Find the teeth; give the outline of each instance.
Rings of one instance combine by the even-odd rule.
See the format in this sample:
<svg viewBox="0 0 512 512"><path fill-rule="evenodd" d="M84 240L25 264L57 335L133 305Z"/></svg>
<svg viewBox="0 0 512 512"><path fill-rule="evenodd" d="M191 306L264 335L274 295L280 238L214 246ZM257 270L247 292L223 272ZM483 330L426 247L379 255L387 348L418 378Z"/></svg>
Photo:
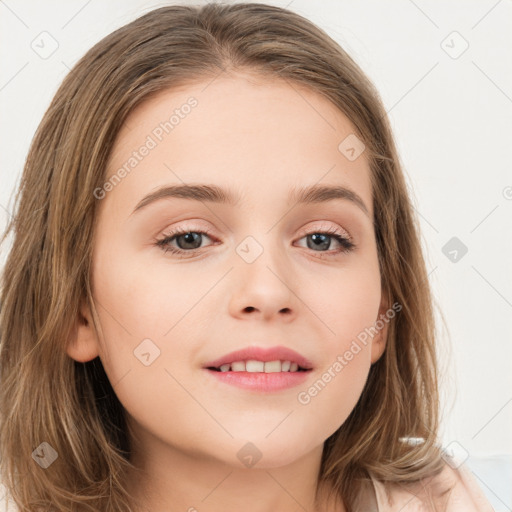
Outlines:
<svg viewBox="0 0 512 512"><path fill-rule="evenodd" d="M238 372L243 372L246 370L246 366L245 362L241 361L239 362L233 362L231 365L231 371Z"/></svg>
<svg viewBox="0 0 512 512"><path fill-rule="evenodd" d="M281 363L278 359L277 361L273 361L267 362L264 363L264 372L267 373L281 372Z"/></svg>
<svg viewBox="0 0 512 512"><path fill-rule="evenodd" d="M245 361L237 361L230 364L228 363L222 365L219 369L222 372L232 371L233 372L262 372L266 373L289 372L297 372L299 368L298 363L287 361L279 361L279 360L264 362L256 360L249 360Z"/></svg>
<svg viewBox="0 0 512 512"><path fill-rule="evenodd" d="M263 372L264 370L264 362L255 360L248 360L245 365L246 367L246 371L249 372Z"/></svg>

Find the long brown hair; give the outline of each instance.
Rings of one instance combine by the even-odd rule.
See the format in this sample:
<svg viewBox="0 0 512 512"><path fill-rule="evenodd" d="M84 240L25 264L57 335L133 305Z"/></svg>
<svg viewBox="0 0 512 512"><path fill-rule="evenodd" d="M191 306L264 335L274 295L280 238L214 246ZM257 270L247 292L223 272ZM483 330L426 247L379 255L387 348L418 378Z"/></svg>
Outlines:
<svg viewBox="0 0 512 512"><path fill-rule="evenodd" d="M224 71L244 71L306 87L328 99L347 116L365 145L370 164L375 228L383 292L390 304L398 302L403 308L389 323L386 353L373 365L359 402L343 425L325 442L318 484L327 482L350 510L354 510L361 487L370 474L384 482L411 482L435 474L443 464L437 443L438 421L438 392L433 303L420 242L419 230L384 107L375 88L351 57L323 31L296 13L278 7L252 3L230 5L168 6L151 11L107 36L86 53L65 78L43 118L31 143L16 200L16 210L2 241L12 232L14 241L4 269L1 294L0 419L1 476L8 492L22 510L131 511L130 494L122 479L131 465L129 439L121 406L98 358L84 364L72 360L64 350L76 324L82 300L95 312L90 286L91 253L98 203L93 191L104 184L108 159L117 134L131 110L154 94L165 89L213 79ZM48 444L59 456L45 471L34 463L33 450L49 449ZM399 442L399 438L423 438L425 442L414 444Z"/></svg>

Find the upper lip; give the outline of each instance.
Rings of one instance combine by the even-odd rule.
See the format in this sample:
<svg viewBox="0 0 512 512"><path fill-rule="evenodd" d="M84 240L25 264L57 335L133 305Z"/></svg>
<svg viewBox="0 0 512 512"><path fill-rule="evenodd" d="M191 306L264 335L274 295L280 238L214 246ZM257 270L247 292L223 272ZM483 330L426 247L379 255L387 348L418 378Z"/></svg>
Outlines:
<svg viewBox="0 0 512 512"><path fill-rule="evenodd" d="M217 368L224 364L228 364L239 361L256 360L266 362L279 360L284 361L296 362L298 366L304 369L313 369L312 363L304 357L295 351L289 348L283 346L279 346L267 348L256 346L249 346L249 347L231 352L217 359L205 364L203 368L208 368L212 367Z"/></svg>

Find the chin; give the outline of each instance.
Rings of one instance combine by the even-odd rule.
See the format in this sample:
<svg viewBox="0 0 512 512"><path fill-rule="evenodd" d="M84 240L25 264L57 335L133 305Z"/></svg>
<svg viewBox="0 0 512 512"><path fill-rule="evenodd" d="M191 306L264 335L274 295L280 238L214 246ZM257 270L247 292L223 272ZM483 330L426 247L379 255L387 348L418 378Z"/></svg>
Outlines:
<svg viewBox="0 0 512 512"><path fill-rule="evenodd" d="M279 433L273 432L267 437L269 430L265 429L264 433L257 436L238 436L230 443L233 447L235 458L230 460L230 464L234 464L238 468L245 466L249 469L269 469L282 467L293 463L302 457L320 443L310 443L299 435L300 429L295 429L291 432L284 429Z"/></svg>

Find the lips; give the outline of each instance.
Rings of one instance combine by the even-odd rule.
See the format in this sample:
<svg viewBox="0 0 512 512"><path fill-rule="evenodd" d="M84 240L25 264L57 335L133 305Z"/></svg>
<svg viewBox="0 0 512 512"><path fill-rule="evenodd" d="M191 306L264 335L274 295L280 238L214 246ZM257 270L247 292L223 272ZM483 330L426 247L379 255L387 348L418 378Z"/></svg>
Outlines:
<svg viewBox="0 0 512 512"><path fill-rule="evenodd" d="M257 361L265 363L269 362L278 361L284 362L289 361L292 366L296 364L299 370L307 371L313 368L312 363L300 354L293 350L282 346L267 348L252 346L229 353L215 360L209 362L204 365L205 369L221 371L220 367L224 365L230 365L230 371L232 363L252 361Z"/></svg>

